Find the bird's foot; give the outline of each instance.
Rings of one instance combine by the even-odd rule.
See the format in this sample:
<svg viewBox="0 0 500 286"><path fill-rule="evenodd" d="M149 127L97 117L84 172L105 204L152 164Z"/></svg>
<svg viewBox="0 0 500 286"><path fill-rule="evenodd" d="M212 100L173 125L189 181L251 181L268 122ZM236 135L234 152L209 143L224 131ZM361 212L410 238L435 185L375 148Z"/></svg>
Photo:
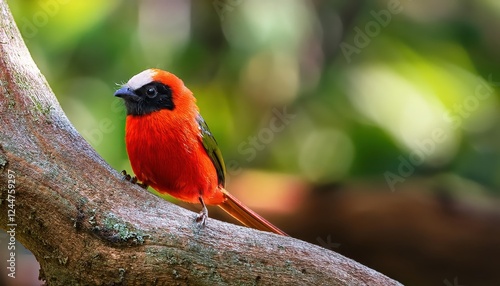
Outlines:
<svg viewBox="0 0 500 286"><path fill-rule="evenodd" d="M196 216L195 221L197 223L202 227L203 227L206 225L206 221L208 217L208 210L202 198L201 197L199 198L201 205L202 203L202 209L198 215Z"/></svg>
<svg viewBox="0 0 500 286"><path fill-rule="evenodd" d="M208 216L208 213L206 211L202 210L195 218L196 223L198 223L201 227L205 227L206 223L206 220Z"/></svg>
<svg viewBox="0 0 500 286"><path fill-rule="evenodd" d="M148 185L144 183L139 183L137 177L135 176L132 177L131 175L126 172L126 170L124 170L120 173L124 176L123 177L122 179L130 182L139 186L144 189L147 189L148 187Z"/></svg>
<svg viewBox="0 0 500 286"><path fill-rule="evenodd" d="M126 171L127 170L122 170L121 173L123 177L122 176L122 180L130 181L130 182L134 183L133 179L135 179L135 183L137 180L137 178L135 177L132 178Z"/></svg>

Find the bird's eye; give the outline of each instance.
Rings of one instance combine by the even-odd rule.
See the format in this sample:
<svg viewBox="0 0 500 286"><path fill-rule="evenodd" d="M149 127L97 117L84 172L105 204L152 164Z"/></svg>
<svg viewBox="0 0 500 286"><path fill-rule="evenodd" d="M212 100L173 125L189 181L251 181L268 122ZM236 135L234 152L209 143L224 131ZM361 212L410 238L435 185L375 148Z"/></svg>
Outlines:
<svg viewBox="0 0 500 286"><path fill-rule="evenodd" d="M147 88L146 86L145 92L146 96L150 98L154 98L158 94L157 90L155 86L148 86Z"/></svg>

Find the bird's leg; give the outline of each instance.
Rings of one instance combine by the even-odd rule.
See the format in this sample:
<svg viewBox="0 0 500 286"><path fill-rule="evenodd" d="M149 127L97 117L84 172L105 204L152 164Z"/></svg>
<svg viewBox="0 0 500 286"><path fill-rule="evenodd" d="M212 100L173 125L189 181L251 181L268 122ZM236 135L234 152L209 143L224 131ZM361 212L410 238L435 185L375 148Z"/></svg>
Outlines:
<svg viewBox="0 0 500 286"><path fill-rule="evenodd" d="M139 183L136 176L129 176L131 175L127 173L126 170L124 170L120 173L123 175L123 180L126 180L141 187L142 188L147 189L148 187L148 185L144 183Z"/></svg>
<svg viewBox="0 0 500 286"><path fill-rule="evenodd" d="M202 210L201 211L196 217L195 221L201 225L202 227L206 225L206 220L208 216L208 210L204 202L202 197L200 195L199 200L202 206Z"/></svg>

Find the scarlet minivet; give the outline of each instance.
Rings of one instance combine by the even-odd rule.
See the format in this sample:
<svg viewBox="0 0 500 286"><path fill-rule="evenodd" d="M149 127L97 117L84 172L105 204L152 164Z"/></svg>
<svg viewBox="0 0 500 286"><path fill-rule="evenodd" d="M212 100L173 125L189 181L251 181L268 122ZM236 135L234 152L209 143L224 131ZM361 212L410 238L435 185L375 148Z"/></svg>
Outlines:
<svg viewBox="0 0 500 286"><path fill-rule="evenodd" d="M115 96L124 99L127 112L126 125L126 146L131 165L136 177L133 181L140 181L143 187L151 186L160 193L167 193L178 199L192 203L201 203L202 209L196 220L204 225L208 214L206 205L217 205L245 225L250 227L283 235L286 234L247 207L225 190L225 178L226 172L222 155L213 136L204 120L199 113L195 98L190 90L184 86L183 81L171 73L157 69L148 69L132 77L123 87L116 91Z"/></svg>

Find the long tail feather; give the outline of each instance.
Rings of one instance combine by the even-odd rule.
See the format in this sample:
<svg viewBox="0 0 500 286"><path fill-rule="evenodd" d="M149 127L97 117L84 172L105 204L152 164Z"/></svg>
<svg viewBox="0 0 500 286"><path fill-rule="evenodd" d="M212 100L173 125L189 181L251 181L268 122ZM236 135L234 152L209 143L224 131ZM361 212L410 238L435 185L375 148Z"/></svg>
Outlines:
<svg viewBox="0 0 500 286"><path fill-rule="evenodd" d="M226 198L226 199L223 203L218 205L222 209L246 226L260 230L265 231L271 232L282 235L287 236L287 234L247 207L237 199L225 190L223 188L223 192Z"/></svg>

